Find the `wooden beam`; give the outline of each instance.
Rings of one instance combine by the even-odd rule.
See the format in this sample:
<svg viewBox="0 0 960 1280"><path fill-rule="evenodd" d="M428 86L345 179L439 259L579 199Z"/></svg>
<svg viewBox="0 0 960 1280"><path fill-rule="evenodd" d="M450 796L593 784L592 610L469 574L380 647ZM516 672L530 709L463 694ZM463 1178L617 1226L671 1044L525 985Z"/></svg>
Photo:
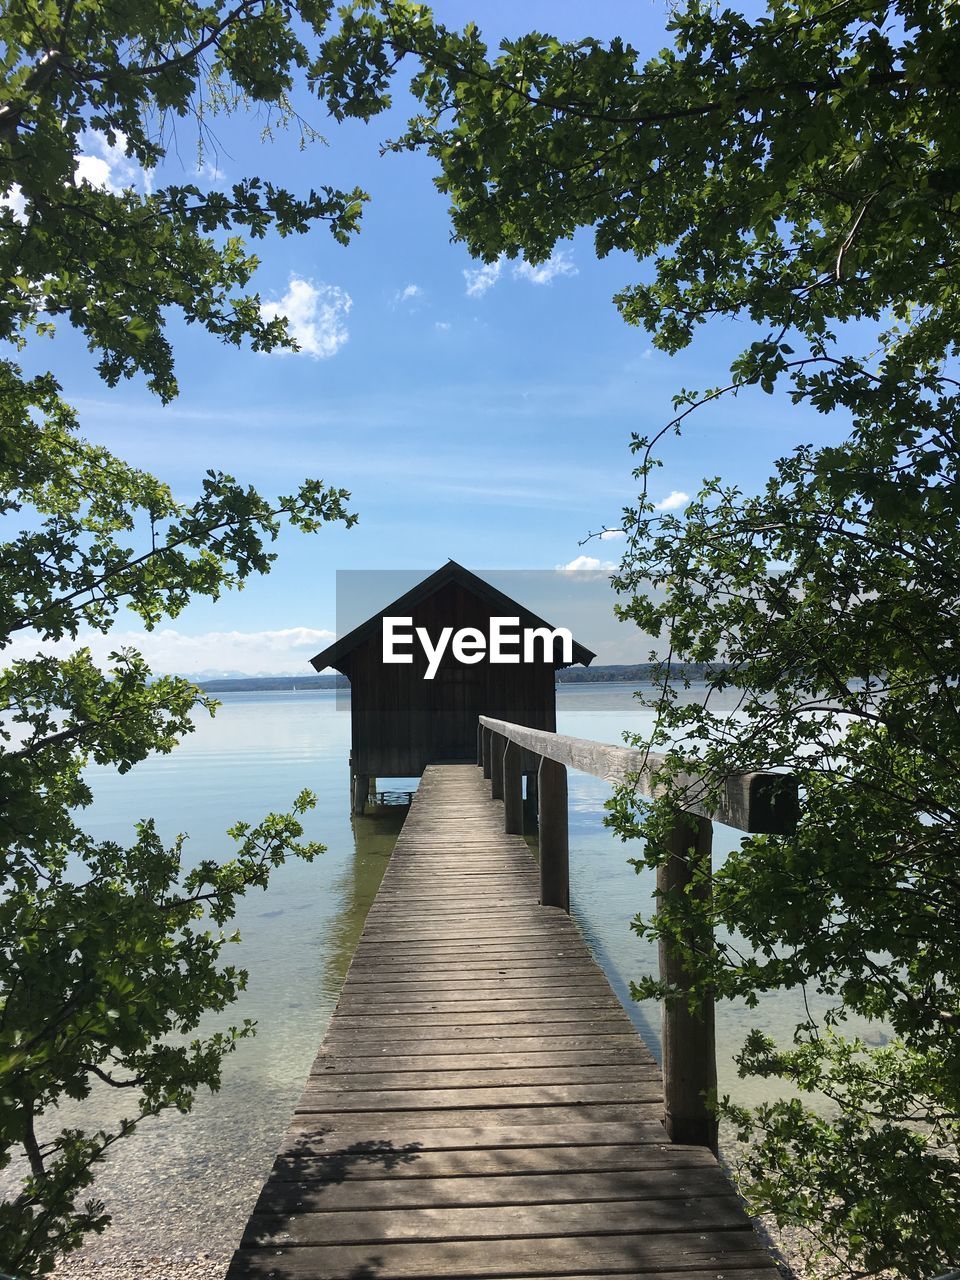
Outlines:
<svg viewBox="0 0 960 1280"><path fill-rule="evenodd" d="M561 908L569 913L569 854L567 774L564 766L545 756L541 760L538 774L541 905Z"/></svg>
<svg viewBox="0 0 960 1280"><path fill-rule="evenodd" d="M514 743L504 739L504 749L502 763L502 788L504 803L504 830L506 834L523 834L523 806L521 765L523 750Z"/></svg>
<svg viewBox="0 0 960 1280"><path fill-rule="evenodd" d="M689 975L682 956L662 937L659 944L660 979L680 991L679 997L661 1001L662 1034L662 1065L664 1081L664 1126L671 1142L706 1147L717 1154L718 1126L717 1117L707 1104L707 1097L717 1087L714 1005L712 995L703 998L693 1010L684 997L690 986ZM687 895L706 902L711 892L712 823L707 819L679 812L667 841L667 859L657 867L657 904ZM688 937L687 945L713 948L712 930L704 938Z"/></svg>
<svg viewBox="0 0 960 1280"><path fill-rule="evenodd" d="M357 773L353 775L352 809L354 814L359 816L363 815L369 792L369 775Z"/></svg>
<svg viewBox="0 0 960 1280"><path fill-rule="evenodd" d="M490 760L491 776L491 796L493 800L503 799L503 760L506 743L505 737L498 733L493 733L491 741L491 756Z"/></svg>
<svg viewBox="0 0 960 1280"><path fill-rule="evenodd" d="M682 806L686 812L712 819L747 832L782 834L793 830L797 820L798 798L796 779L792 775L769 772L753 772L726 778L717 785L717 779L695 774L681 774L674 780L683 792ZM657 773L665 761L664 755L552 733L482 716L479 723L520 746L555 762L604 779L615 785L633 784L640 795L655 797L663 792L663 785L657 783Z"/></svg>
<svg viewBox="0 0 960 1280"><path fill-rule="evenodd" d="M492 730L488 726L484 725L483 729L482 746L482 765L483 777L487 779L491 778L491 748Z"/></svg>
<svg viewBox="0 0 960 1280"><path fill-rule="evenodd" d="M535 832L538 827L539 804L538 797L538 773L540 757L536 758L537 770L525 773L526 783L526 792L523 803L524 831Z"/></svg>

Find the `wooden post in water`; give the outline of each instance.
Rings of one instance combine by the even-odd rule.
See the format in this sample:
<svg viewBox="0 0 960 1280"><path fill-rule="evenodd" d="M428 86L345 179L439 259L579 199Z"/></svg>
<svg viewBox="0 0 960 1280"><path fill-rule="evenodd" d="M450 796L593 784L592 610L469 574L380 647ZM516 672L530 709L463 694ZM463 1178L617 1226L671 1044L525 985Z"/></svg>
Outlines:
<svg viewBox="0 0 960 1280"><path fill-rule="evenodd" d="M503 799L503 760L506 743L506 739L495 731L492 735L490 760L491 772L491 799Z"/></svg>
<svg viewBox="0 0 960 1280"><path fill-rule="evenodd" d="M521 768L523 749L506 739L503 756L502 769L502 784L504 804L504 833L522 835L524 830L523 815L522 776Z"/></svg>
<svg viewBox="0 0 960 1280"><path fill-rule="evenodd" d="M716 1089L717 1078L713 995L708 995L693 1012L683 998L662 1002L662 1058L665 1104L664 1125L671 1142L702 1145L717 1153L718 1121L706 1104L706 1095ZM686 813L678 813L667 844L669 857L657 870L657 896L659 901L689 892L702 901L709 898L711 890L712 821ZM663 938L659 944L660 979L684 991L690 987L684 961ZM713 947L712 936L701 941L704 946Z"/></svg>
<svg viewBox="0 0 960 1280"><path fill-rule="evenodd" d="M491 745L492 731L484 726L482 732L482 763L483 777L488 780L491 776Z"/></svg>
<svg viewBox="0 0 960 1280"><path fill-rule="evenodd" d="M569 913L569 861L567 776L566 767L544 756L540 761L538 773L541 905L559 907Z"/></svg>
<svg viewBox="0 0 960 1280"><path fill-rule="evenodd" d="M357 773L353 775L353 784L352 807L354 815L363 815L369 791L370 780L369 775Z"/></svg>

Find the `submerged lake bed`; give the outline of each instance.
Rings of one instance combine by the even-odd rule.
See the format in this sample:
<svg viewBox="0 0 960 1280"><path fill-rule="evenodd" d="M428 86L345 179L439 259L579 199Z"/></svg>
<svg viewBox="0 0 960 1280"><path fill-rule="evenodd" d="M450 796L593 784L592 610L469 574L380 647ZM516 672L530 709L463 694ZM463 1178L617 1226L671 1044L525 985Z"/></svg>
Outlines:
<svg viewBox="0 0 960 1280"><path fill-rule="evenodd" d="M314 791L318 805L305 819L305 837L323 841L328 851L311 865L295 859L274 872L269 887L242 900L234 923L243 941L227 949L226 960L249 970L249 986L235 1006L200 1029L205 1032L250 1018L258 1023L257 1037L242 1042L225 1061L220 1093L199 1095L191 1114L166 1113L117 1146L99 1173L93 1190L114 1217L105 1235L87 1241L86 1255L104 1259L120 1251L159 1255L232 1252L266 1175L334 1008L359 935L406 813L401 805L355 819L350 814L348 761L350 734L348 699L323 689L217 694L222 704L215 717L199 716L196 729L173 754L149 759L123 777L105 768L88 771L96 799L82 822L95 838L130 842L135 821L151 815L165 841L188 832L184 863L230 854L229 825L287 809L303 787ZM654 872L636 872L628 860L639 853L604 827L604 806L611 788L597 778L569 773L571 907L573 916L643 1038L658 1055L659 1010L630 1000L628 983L657 967L656 947L630 929L633 916L652 913ZM646 733L653 723L629 684L562 684L557 691L558 732L617 744L623 732ZM803 1014L802 996L780 993L751 1010L727 1004L717 1008L719 1090L748 1105L767 1095L758 1081L739 1081L733 1059L751 1026L786 1040ZM51 1121L92 1129L115 1122L130 1109L125 1094L100 1088L83 1106L65 1105ZM741 834L719 826L715 828L715 863L738 844ZM391 789L417 785L389 780Z"/></svg>

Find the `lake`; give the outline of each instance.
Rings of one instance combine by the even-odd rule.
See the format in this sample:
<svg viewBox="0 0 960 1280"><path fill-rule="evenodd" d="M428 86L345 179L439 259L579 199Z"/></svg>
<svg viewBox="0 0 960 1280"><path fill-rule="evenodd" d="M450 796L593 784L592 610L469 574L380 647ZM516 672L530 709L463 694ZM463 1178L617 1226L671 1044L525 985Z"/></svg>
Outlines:
<svg viewBox="0 0 960 1280"><path fill-rule="evenodd" d="M128 842L136 819L153 815L165 840L188 831L187 861L231 850L224 830L238 819L255 820L270 810L285 809L303 787L314 791L319 802L307 820L307 836L324 841L329 851L311 865L294 861L274 873L270 886L242 902L236 919L243 939L228 957L250 971L249 985L230 1020L257 1019L259 1033L227 1059L220 1094L200 1096L191 1115L166 1114L120 1145L99 1175L96 1189L114 1215L113 1226L87 1250L102 1255L119 1246L159 1253L228 1250L236 1243L287 1124L334 1006L360 931L402 822L402 811L352 820L348 792L349 713L339 708L333 690L222 694L217 717L199 719L197 729L172 755L147 760L123 777L101 767L89 770L97 799L82 820L92 836ZM603 827L603 804L611 789L600 780L571 772L569 779L572 913L642 1035L657 1053L658 1010L629 1000L629 980L656 968L655 947L637 938L628 926L635 913L652 909L653 872L636 873L627 860L634 852ZM624 729L643 733L651 721L625 684L562 684L557 695L558 731L617 744ZM751 1025L786 1038L803 1012L800 998L782 994L764 1000L756 1010L725 1003L717 1012L719 1087L746 1103L760 1099L762 1083L738 1081L733 1056ZM92 1128L123 1115L126 1098L102 1091L81 1107L62 1107L59 1120ZM718 825L715 832L715 861L736 845L739 834Z"/></svg>

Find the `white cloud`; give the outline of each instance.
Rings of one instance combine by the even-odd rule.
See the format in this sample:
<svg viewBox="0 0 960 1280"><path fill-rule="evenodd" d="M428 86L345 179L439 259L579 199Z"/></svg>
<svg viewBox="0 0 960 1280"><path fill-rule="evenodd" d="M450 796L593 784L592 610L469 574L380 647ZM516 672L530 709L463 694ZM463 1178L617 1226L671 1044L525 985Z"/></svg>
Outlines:
<svg viewBox="0 0 960 1280"><path fill-rule="evenodd" d="M621 529L609 529L603 531L600 535L601 540L606 541L618 540L624 538L626 535L625 531Z"/></svg>
<svg viewBox="0 0 960 1280"><path fill-rule="evenodd" d="M682 491L674 490L665 498L660 502L655 504L655 510L667 511L674 510L684 506L690 501L690 496Z"/></svg>
<svg viewBox="0 0 960 1280"><path fill-rule="evenodd" d="M603 561L597 558L581 554L566 564L556 566L557 570L574 572L586 570L593 571L608 571L616 568L615 562Z"/></svg>
<svg viewBox="0 0 960 1280"><path fill-rule="evenodd" d="M571 252L566 246L555 249L548 260L536 266L525 261L518 263L512 271L515 277L540 286L550 284L557 276L578 274L578 269L572 261Z"/></svg>
<svg viewBox="0 0 960 1280"><path fill-rule="evenodd" d="M116 187L111 180L111 168L107 161L102 158L82 153L78 159L75 168L76 182L81 183L86 182L95 187L118 193L120 188Z"/></svg>
<svg viewBox="0 0 960 1280"><path fill-rule="evenodd" d="M84 132L84 146L88 149L79 156L75 168L75 179L77 183L87 182L92 186L106 190L116 194L145 180L144 171L126 155L126 137L122 134L117 134L117 142L111 145L103 134L93 130Z"/></svg>
<svg viewBox="0 0 960 1280"><path fill-rule="evenodd" d="M578 269L573 261L570 248L560 247L554 251L546 261L536 266L523 260L514 266L512 272L514 278L539 286L549 285L556 277L578 274ZM503 272L505 258L502 254L495 262L482 264L475 268L463 269L467 296L480 298L500 279Z"/></svg>
<svg viewBox="0 0 960 1280"><path fill-rule="evenodd" d="M85 634L76 642L43 643L27 635L18 635L0 657L0 664L6 665L16 659L34 657L38 652L63 657L81 647L88 647L97 665L106 669L111 652L127 647L139 649L155 673L188 673L212 670L234 671L246 674L309 674L308 659L336 638L332 630L296 627L279 630L212 632L188 635L169 627L152 632L136 631Z"/></svg>
<svg viewBox="0 0 960 1280"><path fill-rule="evenodd" d="M286 317L288 331L300 348L300 353L319 359L331 357L345 344L349 336L345 321L352 306L352 299L345 291L336 286L314 282L292 275L287 293L279 301L263 303L260 311L266 321L278 317ZM275 354L290 354L286 350Z"/></svg>
<svg viewBox="0 0 960 1280"><path fill-rule="evenodd" d="M25 202L20 184L13 183L6 194L0 196L0 209L9 209L15 221L22 224L27 222Z"/></svg>
<svg viewBox="0 0 960 1280"><path fill-rule="evenodd" d="M395 294L395 304L399 305L412 300L423 295L423 289L415 283L411 283Z"/></svg>
<svg viewBox="0 0 960 1280"><path fill-rule="evenodd" d="M214 163L205 160L201 160L196 169L197 176L211 183L217 183L223 180L226 176L225 172Z"/></svg>
<svg viewBox="0 0 960 1280"><path fill-rule="evenodd" d="M498 280L502 272L503 260L502 256L492 263L486 263L477 268L467 268L462 271L466 284L466 294L470 297L479 297L486 293Z"/></svg>
<svg viewBox="0 0 960 1280"><path fill-rule="evenodd" d="M451 330L451 326L450 322L444 321L437 321L434 326L437 331L442 332L447 332Z"/></svg>

